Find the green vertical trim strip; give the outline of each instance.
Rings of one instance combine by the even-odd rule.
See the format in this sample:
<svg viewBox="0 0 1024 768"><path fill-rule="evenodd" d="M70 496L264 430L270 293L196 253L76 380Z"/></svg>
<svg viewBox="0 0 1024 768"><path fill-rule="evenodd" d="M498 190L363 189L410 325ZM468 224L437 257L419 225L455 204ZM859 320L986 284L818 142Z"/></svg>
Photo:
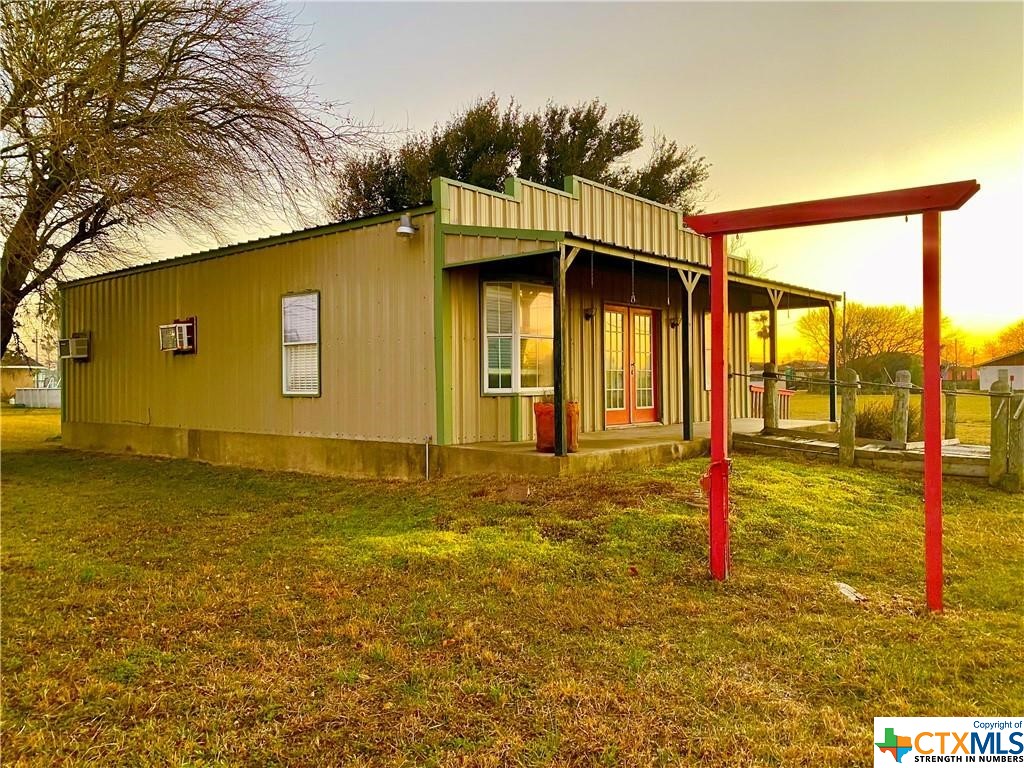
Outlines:
<svg viewBox="0 0 1024 768"><path fill-rule="evenodd" d="M512 398L510 416L510 425L511 439L514 443L522 440L521 410L522 398L518 395Z"/></svg>
<svg viewBox="0 0 1024 768"><path fill-rule="evenodd" d="M435 177L432 181L432 199L434 206L434 321L436 424L435 444L448 445L452 443L453 423L452 411L451 336L451 310L450 275L444 270L445 258L444 233L443 228L449 209L447 185L443 179Z"/></svg>

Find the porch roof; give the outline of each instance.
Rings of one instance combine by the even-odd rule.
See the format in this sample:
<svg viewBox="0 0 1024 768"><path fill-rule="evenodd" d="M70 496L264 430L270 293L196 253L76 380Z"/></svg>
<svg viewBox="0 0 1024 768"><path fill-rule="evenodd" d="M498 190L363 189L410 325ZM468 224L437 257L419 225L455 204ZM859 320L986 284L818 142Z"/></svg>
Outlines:
<svg viewBox="0 0 1024 768"><path fill-rule="evenodd" d="M469 248L446 249L444 268L449 268L517 259L567 249L570 255L570 264L579 252L589 252L626 260L670 268L700 276L710 276L710 266L699 262L680 259L579 236L570 231L520 230L506 228L442 225L441 234L459 240L469 239L473 245ZM840 300L841 296L837 294L751 275L732 269L728 278L734 288L746 287L767 298L773 290L788 296L785 306L795 309L826 306Z"/></svg>

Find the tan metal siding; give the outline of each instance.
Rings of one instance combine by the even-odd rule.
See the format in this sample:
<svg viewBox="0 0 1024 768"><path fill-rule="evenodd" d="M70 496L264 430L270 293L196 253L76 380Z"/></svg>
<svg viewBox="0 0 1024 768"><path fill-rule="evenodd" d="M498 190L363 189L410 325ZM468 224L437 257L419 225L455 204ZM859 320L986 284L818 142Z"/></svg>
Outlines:
<svg viewBox="0 0 1024 768"><path fill-rule="evenodd" d="M557 250L557 246L550 241L470 235L455 235L449 234L444 236L444 256L446 264L453 265L490 260L517 254L534 253L547 250Z"/></svg>
<svg viewBox="0 0 1024 768"><path fill-rule="evenodd" d="M513 195L497 193L444 179L446 206L442 214L446 224L571 232L579 237L704 265L710 264L708 240L684 228L680 211L580 178L572 178L573 195L518 179L512 183Z"/></svg>
<svg viewBox="0 0 1024 768"><path fill-rule="evenodd" d="M418 442L435 432L433 308L433 216L415 216L420 232L411 239L396 237L394 221L230 255L86 283L66 288L67 332L88 331L92 334L91 360L85 363L65 362L68 422L131 423L197 429ZM320 291L321 398L284 397L281 393L281 296L287 292ZM158 325L191 315L197 316L198 353L178 356L158 351Z"/></svg>
<svg viewBox="0 0 1024 768"><path fill-rule="evenodd" d="M697 422L710 420L710 394L705 388L705 357L704 353L705 337L705 309L695 305L692 328L694 337L691 367L693 400L693 419ZM730 314L730 363L732 371L746 374L748 370L748 313L743 313ZM749 379L744 376L735 376L730 381L731 412L734 418L748 418L750 414Z"/></svg>

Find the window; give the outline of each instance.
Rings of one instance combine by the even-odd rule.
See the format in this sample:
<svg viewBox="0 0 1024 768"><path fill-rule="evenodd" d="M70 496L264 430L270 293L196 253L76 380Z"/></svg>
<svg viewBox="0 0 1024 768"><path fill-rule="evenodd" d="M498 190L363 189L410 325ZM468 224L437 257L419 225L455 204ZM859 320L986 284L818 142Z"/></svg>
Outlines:
<svg viewBox="0 0 1024 768"><path fill-rule="evenodd" d="M301 294L284 296L282 300L282 391L284 395L320 396L319 304L319 292Z"/></svg>
<svg viewBox="0 0 1024 768"><path fill-rule="evenodd" d="M484 392L489 393L538 393L552 388L554 384L553 349L553 291L550 286L521 282L503 282L484 284Z"/></svg>

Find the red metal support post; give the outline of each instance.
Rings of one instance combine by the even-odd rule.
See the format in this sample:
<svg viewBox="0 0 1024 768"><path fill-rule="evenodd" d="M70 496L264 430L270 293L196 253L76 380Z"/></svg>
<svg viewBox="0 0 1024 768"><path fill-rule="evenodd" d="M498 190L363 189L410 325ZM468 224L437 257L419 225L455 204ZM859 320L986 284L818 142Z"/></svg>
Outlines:
<svg viewBox="0 0 1024 768"><path fill-rule="evenodd" d="M940 211L925 211L923 215L923 311L924 329L923 372L924 378L923 427L925 447L924 476L926 598L930 611L943 610L942 519L942 442L940 348L941 330L941 243Z"/></svg>
<svg viewBox="0 0 1024 768"><path fill-rule="evenodd" d="M714 580L727 579L729 566L729 467L727 435L729 402L728 391L728 322L728 274L724 235L718 234L711 237L711 394L710 398L711 416L711 465L709 469L710 569Z"/></svg>

